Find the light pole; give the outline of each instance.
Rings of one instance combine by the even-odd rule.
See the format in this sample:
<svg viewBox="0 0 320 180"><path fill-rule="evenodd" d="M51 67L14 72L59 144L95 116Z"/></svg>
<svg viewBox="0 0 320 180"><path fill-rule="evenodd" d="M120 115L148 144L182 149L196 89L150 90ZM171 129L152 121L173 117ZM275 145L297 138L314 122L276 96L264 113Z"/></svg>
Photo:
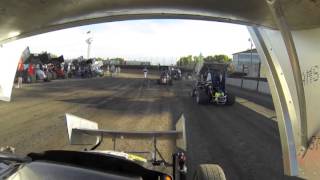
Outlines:
<svg viewBox="0 0 320 180"><path fill-rule="evenodd" d="M250 59L251 63L249 71L250 71L249 73L249 75L251 71L252 72L254 71L253 64L253 55L252 51L253 45L252 40L250 37L248 40L250 43ZM250 74L252 75L254 74Z"/></svg>
<svg viewBox="0 0 320 180"><path fill-rule="evenodd" d="M252 50L253 46L252 39L250 37L248 40L250 43L250 48L251 58L250 56L251 62L251 67L253 63L252 60L253 62L252 57Z"/></svg>
<svg viewBox="0 0 320 180"><path fill-rule="evenodd" d="M91 58L90 57L90 50L93 39L94 38L90 37L91 31L88 31L87 34L89 36L87 40L86 38L86 42L88 46L87 49L87 59Z"/></svg>

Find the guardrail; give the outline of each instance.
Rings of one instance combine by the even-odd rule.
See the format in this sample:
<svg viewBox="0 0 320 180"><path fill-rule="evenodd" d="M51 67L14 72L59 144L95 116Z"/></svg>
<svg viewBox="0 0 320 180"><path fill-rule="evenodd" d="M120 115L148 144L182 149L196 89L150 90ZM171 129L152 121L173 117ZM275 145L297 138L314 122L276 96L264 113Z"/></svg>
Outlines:
<svg viewBox="0 0 320 180"><path fill-rule="evenodd" d="M227 77L226 82L226 84L236 86L244 89L253 90L262 93L267 94L271 94L269 87L269 85L266 78L250 77Z"/></svg>

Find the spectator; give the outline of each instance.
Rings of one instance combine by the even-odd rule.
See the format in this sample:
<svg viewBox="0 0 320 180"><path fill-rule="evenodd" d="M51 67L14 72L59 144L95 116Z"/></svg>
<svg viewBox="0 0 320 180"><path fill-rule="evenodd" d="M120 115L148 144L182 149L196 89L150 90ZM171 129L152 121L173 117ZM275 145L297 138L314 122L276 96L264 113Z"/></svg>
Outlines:
<svg viewBox="0 0 320 180"><path fill-rule="evenodd" d="M21 58L18 64L18 81L17 88L21 88L20 87L22 88L23 76L24 69L24 65L22 60Z"/></svg>
<svg viewBox="0 0 320 180"><path fill-rule="evenodd" d="M68 78L71 78L72 77L71 68L71 63L68 63L67 68L67 72Z"/></svg>
<svg viewBox="0 0 320 180"><path fill-rule="evenodd" d="M34 65L30 63L29 66L28 70L29 82L31 83L35 82L35 70Z"/></svg>
<svg viewBox="0 0 320 180"><path fill-rule="evenodd" d="M68 63L65 62L63 65L63 70L65 79L66 78L68 78Z"/></svg>
<svg viewBox="0 0 320 180"><path fill-rule="evenodd" d="M118 74L118 67L116 67L115 70L115 74Z"/></svg>
<svg viewBox="0 0 320 180"><path fill-rule="evenodd" d="M147 79L148 70L146 66L143 70L144 74L144 78Z"/></svg>
<svg viewBox="0 0 320 180"><path fill-rule="evenodd" d="M111 70L111 77L113 77L115 72L115 65L111 65L110 72Z"/></svg>

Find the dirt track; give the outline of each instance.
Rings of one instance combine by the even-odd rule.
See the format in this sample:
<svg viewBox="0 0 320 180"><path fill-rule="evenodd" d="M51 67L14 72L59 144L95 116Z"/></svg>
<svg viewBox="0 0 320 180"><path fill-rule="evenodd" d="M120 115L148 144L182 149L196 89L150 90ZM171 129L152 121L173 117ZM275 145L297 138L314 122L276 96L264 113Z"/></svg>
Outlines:
<svg viewBox="0 0 320 180"><path fill-rule="evenodd" d="M156 85L154 79L146 82L138 74L132 75L124 74L114 79L109 77L80 80L59 80L48 83L41 83L27 86L22 89L14 89L13 99L11 103L0 102L0 146L10 145L15 147L18 154L25 154L31 151L37 152L52 149L75 149L79 150L84 147L72 146L68 145L64 116L66 112L98 122L100 128L123 130L166 130L171 129L181 113L185 115L186 119L188 146L188 156L189 172L193 171L198 163L217 163L222 166L228 179L242 179L246 180L257 179L284 179L283 173L280 140L276 122L270 119L275 117L270 104L271 97L263 96L230 87L230 91L241 97L234 106L198 106L189 95L190 89L190 82L184 81L176 81L172 87ZM128 142L120 140L117 144L117 150L144 150L151 147L151 142L140 141ZM172 146L168 141L161 141L159 145L161 151L165 151ZM112 147L110 140L100 149ZM165 153L165 157L169 160L170 155ZM260 100L251 102L249 98Z"/></svg>

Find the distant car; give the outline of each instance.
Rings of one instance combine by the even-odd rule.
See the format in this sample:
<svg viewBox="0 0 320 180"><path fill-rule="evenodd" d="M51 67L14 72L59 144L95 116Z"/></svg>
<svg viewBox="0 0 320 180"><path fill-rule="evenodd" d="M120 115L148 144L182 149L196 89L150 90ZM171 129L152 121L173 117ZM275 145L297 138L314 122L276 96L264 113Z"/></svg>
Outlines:
<svg viewBox="0 0 320 180"><path fill-rule="evenodd" d="M158 84L165 85L172 85L172 79L170 74L169 71L163 71L160 73L160 77L157 81Z"/></svg>
<svg viewBox="0 0 320 180"><path fill-rule="evenodd" d="M198 73L199 78L198 79L195 83L194 87L192 88L191 95L193 97L195 97L196 102L199 104L206 104L211 103L225 105L233 105L235 102L235 96L230 93L226 91L225 85L226 77L227 65L222 63L212 63L204 62L206 63L202 63L200 70ZM202 77L207 77L204 79L200 78Z"/></svg>
<svg viewBox="0 0 320 180"><path fill-rule="evenodd" d="M182 78L181 70L177 68L174 68L171 72L172 78L175 80L181 80Z"/></svg>

